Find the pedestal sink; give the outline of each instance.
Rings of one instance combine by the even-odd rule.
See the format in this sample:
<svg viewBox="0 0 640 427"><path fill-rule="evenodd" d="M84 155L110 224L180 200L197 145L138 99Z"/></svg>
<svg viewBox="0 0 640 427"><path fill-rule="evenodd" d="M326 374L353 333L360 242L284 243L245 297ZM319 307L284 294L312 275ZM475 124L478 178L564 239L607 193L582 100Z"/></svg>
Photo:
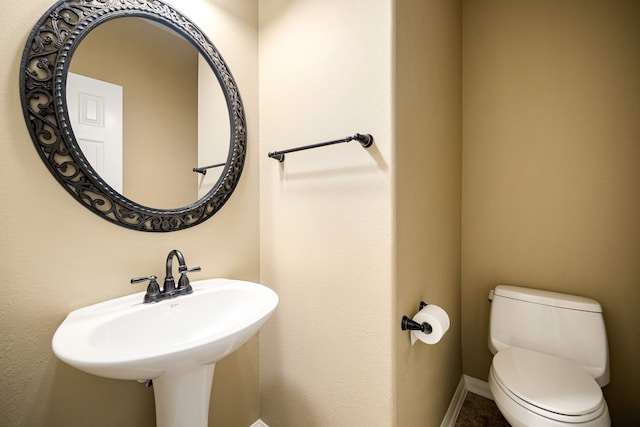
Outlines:
<svg viewBox="0 0 640 427"><path fill-rule="evenodd" d="M70 313L56 331L52 343L53 351L59 359L80 370L103 377L127 380L153 380L157 427L207 427L209 402L215 363L237 349L256 334L278 304L278 295L272 290L257 283L225 279L211 279L192 282L193 293L151 304L142 304L144 292L129 295L82 308Z"/></svg>

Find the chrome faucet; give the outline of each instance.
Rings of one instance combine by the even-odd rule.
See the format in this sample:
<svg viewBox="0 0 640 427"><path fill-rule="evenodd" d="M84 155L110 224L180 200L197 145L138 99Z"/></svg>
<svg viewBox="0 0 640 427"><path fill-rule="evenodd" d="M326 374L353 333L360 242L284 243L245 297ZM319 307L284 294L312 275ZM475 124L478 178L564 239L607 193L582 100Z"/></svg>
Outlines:
<svg viewBox="0 0 640 427"><path fill-rule="evenodd" d="M193 292L187 273L201 271L201 267L196 267L189 269L186 264L183 254L179 250L175 249L169 252L166 261L166 274L163 285L163 289L161 290L156 280L156 276L141 277L131 279L131 283L135 284L146 281L150 281L144 299L144 303L156 302L161 300L175 297L181 295L189 294ZM179 263L178 272L180 275L177 288L172 273L173 256L177 257Z"/></svg>

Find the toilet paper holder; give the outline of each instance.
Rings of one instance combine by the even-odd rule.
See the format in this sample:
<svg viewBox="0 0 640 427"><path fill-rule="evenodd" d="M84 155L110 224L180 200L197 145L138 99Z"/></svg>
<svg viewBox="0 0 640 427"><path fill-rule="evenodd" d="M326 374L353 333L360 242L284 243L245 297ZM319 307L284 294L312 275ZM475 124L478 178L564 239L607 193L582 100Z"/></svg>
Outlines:
<svg viewBox="0 0 640 427"><path fill-rule="evenodd" d="M401 330L418 330L426 334L430 334L432 331L432 327L427 321L421 324L404 315L401 322ZM428 304L423 301L421 301L419 305L419 310L422 310Z"/></svg>

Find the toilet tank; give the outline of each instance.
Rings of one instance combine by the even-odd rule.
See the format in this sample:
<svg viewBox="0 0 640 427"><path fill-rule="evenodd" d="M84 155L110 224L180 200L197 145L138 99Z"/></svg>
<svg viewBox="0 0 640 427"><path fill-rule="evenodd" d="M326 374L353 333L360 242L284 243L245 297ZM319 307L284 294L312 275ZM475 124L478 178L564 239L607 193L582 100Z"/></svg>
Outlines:
<svg viewBox="0 0 640 427"><path fill-rule="evenodd" d="M607 336L601 306L597 301L584 297L513 286L499 285L490 294L491 305L488 346L493 354L507 347L520 347L570 360L576 363L588 372L601 387L609 383L609 361Z"/></svg>

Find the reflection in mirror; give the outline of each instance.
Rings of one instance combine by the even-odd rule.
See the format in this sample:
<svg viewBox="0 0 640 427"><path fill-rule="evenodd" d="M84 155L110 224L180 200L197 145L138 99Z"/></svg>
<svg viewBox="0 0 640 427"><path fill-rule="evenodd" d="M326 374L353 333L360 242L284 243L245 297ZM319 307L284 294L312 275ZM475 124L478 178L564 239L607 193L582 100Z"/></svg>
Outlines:
<svg viewBox="0 0 640 427"><path fill-rule="evenodd" d="M243 170L247 143L245 111L237 85L226 63L209 38L188 18L161 0L110 1L58 0L36 23L26 42L20 66L20 94L25 121L35 148L48 170L67 192L86 208L107 221L129 229L150 232L171 232L195 226L209 219L222 208L234 192ZM114 85L122 97L122 154L114 155L121 158L122 172L116 167L115 178L102 178L92 164L104 159L95 139L108 140L106 134L97 139L90 131L85 142L79 142L75 132L83 133L71 124L66 88L70 72ZM87 96L78 103L84 109L73 113L85 121L84 126L96 126L111 119L99 96ZM97 46L86 50L98 55L91 59L78 59L94 35L125 18L144 18L150 22L137 21L130 29L118 29L111 35L93 42ZM175 44L156 33L152 37L140 28L152 21L166 36L170 28L195 47L198 53L190 49L169 52L169 46ZM211 70L218 84L209 83L223 97L200 93L203 75L210 75ZM223 167L206 175L196 174L194 168L223 162ZM192 69L205 69L197 63L207 63L207 73L196 71L188 75L180 68L189 64ZM205 135L201 129L209 126L216 130L216 135ZM201 107L210 101L217 103L206 111ZM91 75L90 65L105 74ZM123 79L136 76L140 79L129 84ZM151 87L136 98L135 94L144 86ZM92 150L83 153L81 145L92 145ZM171 188L178 188L172 197L165 197ZM117 49L105 50L113 42ZM215 183L208 192L207 181ZM218 116L213 110L226 111ZM148 120L148 126L136 126ZM173 79L162 80L169 73ZM133 48L146 39L147 43ZM223 105L214 98L224 99Z"/></svg>
<svg viewBox="0 0 640 427"><path fill-rule="evenodd" d="M67 85L67 101L71 124L77 140L90 164L113 189L140 204L160 209L174 208L191 204L205 195L219 179L222 167L210 169L204 174L193 172L193 168L226 162L229 153L230 127L227 106L221 87L208 64L191 43L169 28L139 17L124 17L105 22L92 30L79 44L72 57ZM120 87L121 101L116 96ZM119 137L123 144L118 148ZM122 123L118 129L119 116Z"/></svg>

